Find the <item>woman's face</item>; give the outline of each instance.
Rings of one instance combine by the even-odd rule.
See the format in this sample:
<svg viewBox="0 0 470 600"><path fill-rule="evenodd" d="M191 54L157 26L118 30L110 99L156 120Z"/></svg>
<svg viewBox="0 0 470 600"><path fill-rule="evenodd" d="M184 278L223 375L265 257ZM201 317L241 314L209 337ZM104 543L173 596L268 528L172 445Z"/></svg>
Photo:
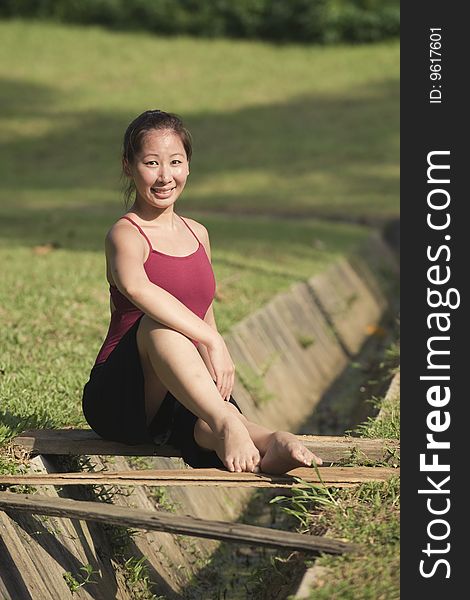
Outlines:
<svg viewBox="0 0 470 600"><path fill-rule="evenodd" d="M137 153L132 164L126 165L126 173L132 177L137 191L136 201L145 203L156 208L164 209L174 204L183 190L189 173L189 165L183 144L179 136L171 130L152 130L146 133L142 141L140 152Z"/></svg>

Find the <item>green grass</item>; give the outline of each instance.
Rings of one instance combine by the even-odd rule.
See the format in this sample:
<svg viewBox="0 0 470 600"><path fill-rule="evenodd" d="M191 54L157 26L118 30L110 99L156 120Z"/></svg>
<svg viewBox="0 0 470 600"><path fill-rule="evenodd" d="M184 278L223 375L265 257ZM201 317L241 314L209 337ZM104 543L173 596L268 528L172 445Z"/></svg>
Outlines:
<svg viewBox="0 0 470 600"><path fill-rule="evenodd" d="M369 417L366 422L358 426L357 431L362 437L372 438L399 439L400 433L400 405L393 399L373 399L372 403L381 408L386 413L387 417L379 419Z"/></svg>
<svg viewBox="0 0 470 600"><path fill-rule="evenodd" d="M314 492L310 498L314 508L309 511L310 528L328 531L329 536L348 540L360 546L358 552L340 557L322 557L317 563L330 570L317 583L311 592L310 600L399 600L400 593L400 477L393 477L385 482L368 482L353 489L337 490L331 498L331 502L324 502L324 493L317 500ZM355 429L361 437L399 439L400 400L398 391L397 395L384 399L373 401L377 408L382 409L383 416L379 419L369 418ZM399 360L399 341L388 347L382 367L382 377L388 377L397 371L396 365ZM305 518L305 512L299 511L300 516ZM396 457L395 463L399 464L399 457Z"/></svg>
<svg viewBox="0 0 470 600"><path fill-rule="evenodd" d="M163 39L143 34L113 33L91 28L16 21L0 23L3 61L0 67L0 178L0 260L2 265L0 355L0 445L24 429L86 425L81 412L81 392L108 325L108 296L104 273L103 238L111 223L123 213L119 183L119 146L128 121L145 108L160 108L180 113L193 133L195 144L189 184L176 209L180 214L201 220L209 229L217 284L216 317L222 333L268 301L274 294L319 271L360 243L370 230L348 221L375 222L398 215L398 78L399 48L396 42L362 46L320 48L218 40ZM0 472L19 471L21 464L0 449Z"/></svg>
<svg viewBox="0 0 470 600"><path fill-rule="evenodd" d="M258 42L192 39L188 38L160 39L156 36L32 22L10 21L0 23L3 61L0 70L1 131L0 166L5 202L15 209L20 205L31 216L45 210L90 209L117 204L119 152L122 135L130 119L146 108L160 108L181 113L193 133L195 144L190 184L181 203L181 211L210 210L340 216L344 218L381 218L398 215L399 113L398 108L399 42L339 47L276 46Z"/></svg>
<svg viewBox="0 0 470 600"><path fill-rule="evenodd" d="M293 489L291 497L279 496L270 501L281 504L284 511L298 520L303 530L319 535L326 533L329 537L346 540L357 545L357 552L338 557L323 556L314 563L327 569L325 573L318 576L311 590L309 598L313 600L398 600L400 596L400 559L400 481L398 475L385 482L368 482L351 489L328 489L313 484L303 489ZM380 420L369 419L355 430L361 437L399 439L399 394L392 399L375 403L385 412ZM382 375L390 376L389 361L399 360L399 346L395 343L388 352L384 362ZM280 581L285 580L293 566L288 558L280 574ZM306 565L314 564L307 560ZM399 463L398 456L395 462Z"/></svg>
<svg viewBox="0 0 470 600"><path fill-rule="evenodd" d="M399 478L395 477L387 482L371 482L364 484L353 490L341 490L335 494L334 502L317 517L315 526L328 528L328 536L348 540L358 545L359 551L339 557L324 557L318 562L324 567L331 569L324 578L320 578L309 596L312 600L398 600L400 596L399 591L399 505L400 491Z"/></svg>

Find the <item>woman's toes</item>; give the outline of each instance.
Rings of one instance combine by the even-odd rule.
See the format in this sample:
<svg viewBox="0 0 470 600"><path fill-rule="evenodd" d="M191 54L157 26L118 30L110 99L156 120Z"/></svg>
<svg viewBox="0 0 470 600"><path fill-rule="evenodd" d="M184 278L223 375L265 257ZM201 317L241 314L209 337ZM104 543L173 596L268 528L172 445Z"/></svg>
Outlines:
<svg viewBox="0 0 470 600"><path fill-rule="evenodd" d="M322 465L322 459L313 454L312 455L309 459L309 465L313 467L316 465L318 466Z"/></svg>
<svg viewBox="0 0 470 600"><path fill-rule="evenodd" d="M302 448L296 447L292 452L292 457L296 460L300 461L301 462L305 462L308 458L306 454Z"/></svg>

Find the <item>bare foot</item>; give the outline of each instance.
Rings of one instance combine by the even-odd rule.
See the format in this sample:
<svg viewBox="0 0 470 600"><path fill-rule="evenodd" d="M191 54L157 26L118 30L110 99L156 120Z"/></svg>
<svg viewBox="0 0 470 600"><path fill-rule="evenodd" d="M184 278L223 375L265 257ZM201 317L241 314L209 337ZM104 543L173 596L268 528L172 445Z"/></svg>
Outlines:
<svg viewBox="0 0 470 600"><path fill-rule="evenodd" d="M235 415L230 415L225 422L221 432L217 435L216 433L215 451L226 467L229 471L242 472L259 472L261 457L259 451L253 442L246 427L240 419Z"/></svg>
<svg viewBox="0 0 470 600"><path fill-rule="evenodd" d="M276 431L270 437L266 451L261 461L260 467L262 472L274 474L282 474L298 467L312 466L312 461L315 460L316 464L322 465L322 459L316 456L302 444L294 434L282 431Z"/></svg>

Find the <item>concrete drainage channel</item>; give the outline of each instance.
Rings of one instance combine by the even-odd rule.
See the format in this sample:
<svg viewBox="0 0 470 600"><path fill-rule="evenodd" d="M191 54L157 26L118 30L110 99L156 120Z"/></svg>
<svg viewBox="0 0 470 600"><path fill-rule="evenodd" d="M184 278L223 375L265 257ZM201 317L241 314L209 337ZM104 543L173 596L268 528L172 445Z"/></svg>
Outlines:
<svg viewBox="0 0 470 600"><path fill-rule="evenodd" d="M384 342L384 321L393 322L396 312L398 269L394 253L379 234L373 234L355 254L334 264L326 271L276 296L265 306L237 324L225 339L237 367L237 381L233 394L246 416L273 429L283 429L298 433L331 433L331 425L315 423L316 409L323 406L333 414L338 413L336 426L340 433L354 424L360 399L340 407L328 402L328 392L346 377L358 355L376 356ZM57 517L38 518L0 511L0 532L3 538L4 561L9 573L9 585L5 587L0 576L0 588L6 600L41 599L68 597L101 599L190 598L247 598L246 588L224 596L223 579L211 575L210 564L225 552L222 545L212 540L145 530L122 530L104 527L96 523ZM148 488L141 486L130 488L104 486L75 489L71 486L58 489L52 485L41 489L42 494L80 499L100 500L122 506L172 511L176 514L230 522L239 520L274 527L267 494L238 488L182 487ZM32 470L50 473L75 469L122 471L133 468L176 469L186 467L180 458L151 457L135 460L122 457L87 456L77 462L39 455L30 461ZM221 569L229 570L231 564L240 570L243 563L248 569L256 551L246 546L238 546L237 557L226 555L219 563ZM12 595L13 581L19 581Z"/></svg>
<svg viewBox="0 0 470 600"><path fill-rule="evenodd" d="M301 552L280 551L227 544L221 544L211 557L210 561L197 575L196 579L185 590L184 600L201 600L205 598L240 600L251 598L258 600L276 600L308 598L311 590L317 580L327 578L328 572L316 563L310 568L305 568L305 562L309 557ZM396 324L391 314L381 322L380 336L372 336L323 396L312 415L297 429L297 433L306 434L313 431L325 435L342 435L362 422L369 416L373 416L374 408L363 400L375 396L399 396L399 373L388 386L388 379L375 380L377 373L381 371L384 352L396 338ZM270 504L270 500L278 495L290 495L286 490L259 490L251 498L239 520L246 523L289 531L298 529L298 521L282 512L277 505ZM289 565L288 576L279 569L286 560ZM328 537L335 537L331 534L324 533ZM375 418L381 418L381 412Z"/></svg>
<svg viewBox="0 0 470 600"><path fill-rule="evenodd" d="M329 576L329 570L321 565L315 564L306 570L294 594L291 595L292 600L306 600L311 596L312 590L320 580L326 580ZM397 403L399 402L400 394L400 372L398 371L394 376L389 386L385 397L385 401L390 404ZM383 418L384 414L383 407L376 416L377 420Z"/></svg>

